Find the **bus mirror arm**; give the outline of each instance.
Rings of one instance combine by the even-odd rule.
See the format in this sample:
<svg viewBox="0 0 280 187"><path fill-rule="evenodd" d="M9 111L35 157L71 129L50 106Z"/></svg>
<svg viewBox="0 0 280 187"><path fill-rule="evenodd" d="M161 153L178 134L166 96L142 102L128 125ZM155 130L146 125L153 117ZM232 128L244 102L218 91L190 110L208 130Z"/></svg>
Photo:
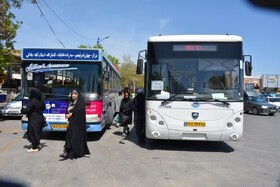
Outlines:
<svg viewBox="0 0 280 187"><path fill-rule="evenodd" d="M143 50L139 52L138 55L137 65L136 70L136 74L142 74L143 72L144 59L146 59L146 50ZM144 51L145 55L143 56L141 55Z"/></svg>

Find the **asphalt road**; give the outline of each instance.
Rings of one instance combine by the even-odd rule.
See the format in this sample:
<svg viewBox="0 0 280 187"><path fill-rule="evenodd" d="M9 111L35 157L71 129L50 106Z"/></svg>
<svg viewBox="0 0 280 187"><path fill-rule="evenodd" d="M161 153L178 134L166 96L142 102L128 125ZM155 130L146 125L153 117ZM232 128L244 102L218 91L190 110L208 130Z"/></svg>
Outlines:
<svg viewBox="0 0 280 187"><path fill-rule="evenodd" d="M258 186L271 187L280 187L280 131L279 114L273 117L264 115L256 116L249 114L245 115L244 136L239 142L205 142L183 141L148 141L146 147L142 148L137 145L135 133L133 127L129 137L124 139L120 135L122 129L113 127L102 133L89 135L88 145L91 152L91 156L74 160L61 161L58 155L62 153L64 143L65 133L45 133L42 142L43 147L39 153L26 153L27 140L22 138L24 133L20 128L20 119L5 119L0 122L0 186L37 187L59 187L93 187L125 186L168 187L176 186L180 187L207 186L212 187L221 186L234 187L239 186L254 187Z"/></svg>

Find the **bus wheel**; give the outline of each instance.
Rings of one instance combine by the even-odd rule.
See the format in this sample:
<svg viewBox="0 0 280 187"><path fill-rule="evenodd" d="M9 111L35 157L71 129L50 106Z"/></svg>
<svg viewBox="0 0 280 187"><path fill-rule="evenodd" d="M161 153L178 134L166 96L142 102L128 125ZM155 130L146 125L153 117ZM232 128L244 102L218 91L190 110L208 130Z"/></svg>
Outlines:
<svg viewBox="0 0 280 187"><path fill-rule="evenodd" d="M268 113L270 117L271 116L272 116L276 113Z"/></svg>
<svg viewBox="0 0 280 187"><path fill-rule="evenodd" d="M254 107L252 111L252 112L254 115L258 115L259 113L259 112L258 108Z"/></svg>

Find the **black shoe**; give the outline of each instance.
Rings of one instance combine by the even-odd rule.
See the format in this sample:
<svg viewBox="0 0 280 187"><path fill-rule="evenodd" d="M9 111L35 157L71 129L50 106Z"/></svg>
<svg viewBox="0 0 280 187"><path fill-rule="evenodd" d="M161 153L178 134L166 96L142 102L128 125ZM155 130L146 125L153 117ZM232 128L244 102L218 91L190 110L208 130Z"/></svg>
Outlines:
<svg viewBox="0 0 280 187"><path fill-rule="evenodd" d="M66 157L59 160L60 161L64 161L69 159L69 157Z"/></svg>
<svg viewBox="0 0 280 187"><path fill-rule="evenodd" d="M62 158L68 158L69 156L67 152L65 151L64 150L63 154L58 155Z"/></svg>

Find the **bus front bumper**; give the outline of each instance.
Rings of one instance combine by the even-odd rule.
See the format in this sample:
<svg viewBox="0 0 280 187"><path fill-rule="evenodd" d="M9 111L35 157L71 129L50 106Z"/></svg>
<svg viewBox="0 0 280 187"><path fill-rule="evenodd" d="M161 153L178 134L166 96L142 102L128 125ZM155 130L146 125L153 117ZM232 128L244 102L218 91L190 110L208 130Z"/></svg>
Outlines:
<svg viewBox="0 0 280 187"><path fill-rule="evenodd" d="M50 131L48 132L55 131L66 131L66 124L64 123L58 123L48 122L48 125L43 128L43 131ZM101 121L100 123L88 123L86 124L86 128L87 132L101 132L103 128L102 127ZM28 122L26 121L22 121L22 130L27 130Z"/></svg>

